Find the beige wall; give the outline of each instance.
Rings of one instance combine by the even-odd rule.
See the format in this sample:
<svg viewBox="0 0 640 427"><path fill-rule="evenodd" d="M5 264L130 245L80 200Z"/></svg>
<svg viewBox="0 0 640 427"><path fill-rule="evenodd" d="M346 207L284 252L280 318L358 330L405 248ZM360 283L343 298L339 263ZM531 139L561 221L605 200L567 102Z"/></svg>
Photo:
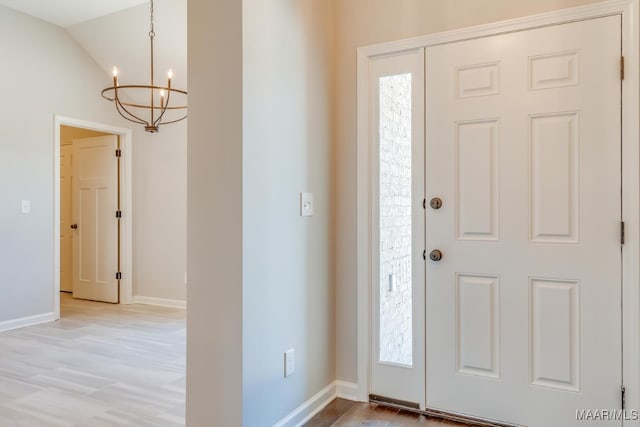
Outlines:
<svg viewBox="0 0 640 427"><path fill-rule="evenodd" d="M334 380L334 299L331 272L330 217L331 97L331 69L333 57L330 24L331 16L330 3L325 0L244 0L243 39L244 82L243 105L243 269L244 314L243 421L246 426L272 426ZM313 192L315 205L313 217L299 217L299 192ZM296 354L296 373L287 379L283 378L283 353L293 347Z"/></svg>
<svg viewBox="0 0 640 427"><path fill-rule="evenodd" d="M4 321L52 313L54 299L53 286L54 270L53 179L54 157L54 114L115 125L121 124L111 106L100 98L99 93L105 82L105 74L69 36L63 29L0 6L0 49L3 65L0 69L1 92L0 115L1 119L0 131L0 200L0 271L2 271L0 309L0 330ZM32 212L27 215L20 214L20 200L31 200Z"/></svg>
<svg viewBox="0 0 640 427"><path fill-rule="evenodd" d="M332 278L330 181L332 52L331 3L323 0L189 0L189 69L190 113L188 159L188 337L187 426L272 426L335 380L334 300ZM309 218L299 217L299 192L314 192L315 214ZM296 372L291 377L283 378L284 352L292 347L296 354Z"/></svg>
<svg viewBox="0 0 640 427"><path fill-rule="evenodd" d="M144 131L143 127L126 121L125 126L133 129L133 202L134 220L133 229L134 295L139 296L175 300L186 300L187 287L185 282L186 262L187 194L187 119L178 123L162 126L159 133L151 134Z"/></svg>
<svg viewBox="0 0 640 427"><path fill-rule="evenodd" d="M3 53L3 64L11 64L0 68L0 79L6 83L2 91L0 138L0 174L9 185L0 186L0 195L4 203L0 205L0 266L4 274L3 299L0 303L0 329L3 322L52 312L54 298L53 293L53 162L53 114L133 129L134 153L133 189L135 200L134 235L134 295L181 300L186 298L185 272L186 264L186 121L162 129L160 134L148 135L136 125L120 118L111 104L100 98L100 90L110 82L110 77L64 29L7 8L0 6L0 49ZM20 199L32 200L32 214L20 215Z"/></svg>
<svg viewBox="0 0 640 427"><path fill-rule="evenodd" d="M189 285L189 297L187 303L187 396L186 420L189 427L220 426L242 426L243 349L242 270L242 189L243 185L242 144L242 2L235 0L188 0L189 40L188 50L189 114L187 166L188 175L187 234L187 266Z"/></svg>
<svg viewBox="0 0 640 427"><path fill-rule="evenodd" d="M493 0L333 0L335 9L337 60L336 69L336 101L334 113L335 133L333 155L335 174L333 189L335 201L334 253L335 258L336 312L336 359L337 379L355 383L357 378L356 259L356 49L362 46L492 22L596 2L592 0L543 0L529 1Z"/></svg>
<svg viewBox="0 0 640 427"><path fill-rule="evenodd" d="M159 133L152 134L145 132L142 126L122 120L122 126L133 129L133 209L134 215L133 234L134 296L184 301L186 297L185 273L186 269L186 233L187 119L178 123L162 126ZM148 79L148 39L144 26L140 27L140 22L148 22L149 7L148 3L71 26L67 30L99 65L105 74L103 85L110 83L111 69L115 63L121 69L121 83L140 83ZM175 75L172 83L175 87L184 89L187 85L186 58L187 0L162 0L154 14L158 32L156 41L155 60L156 79L164 78L167 69L173 68Z"/></svg>

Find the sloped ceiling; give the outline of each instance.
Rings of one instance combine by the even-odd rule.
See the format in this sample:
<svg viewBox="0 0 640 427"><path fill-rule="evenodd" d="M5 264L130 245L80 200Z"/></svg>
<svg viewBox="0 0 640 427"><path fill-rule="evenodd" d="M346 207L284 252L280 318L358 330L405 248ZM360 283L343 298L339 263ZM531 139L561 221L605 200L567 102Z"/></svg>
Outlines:
<svg viewBox="0 0 640 427"><path fill-rule="evenodd" d="M0 5L15 9L62 27L77 41L105 72L105 87L111 85L111 71L114 65L120 70L120 84L148 84L150 77L149 38L149 0L0 0ZM170 68L174 71L173 87L186 90L187 62L187 0L154 0L155 46L155 68L156 84L162 85L166 84L166 73Z"/></svg>
<svg viewBox="0 0 640 427"><path fill-rule="evenodd" d="M148 0L57 0L0 0L0 5L14 9L62 27L65 27L120 11L140 4L147 3Z"/></svg>

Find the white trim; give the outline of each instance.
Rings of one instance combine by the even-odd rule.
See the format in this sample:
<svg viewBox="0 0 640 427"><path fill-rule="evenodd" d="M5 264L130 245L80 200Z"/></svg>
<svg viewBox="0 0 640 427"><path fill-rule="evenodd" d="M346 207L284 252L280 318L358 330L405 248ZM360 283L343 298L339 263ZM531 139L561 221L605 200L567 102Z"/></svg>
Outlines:
<svg viewBox="0 0 640 427"><path fill-rule="evenodd" d="M368 79L370 57L393 54L412 49L472 39L618 14L622 16L623 28L622 34L623 44L622 50L625 57L625 78L622 91L623 115L622 141L623 147L623 217L626 224L627 240L623 248L623 363L624 369L623 378L626 388L627 407L640 410L640 293L637 288L640 281L640 270L637 265L640 258L640 152L638 145L640 134L638 119L640 113L639 82L640 76L638 68L640 49L638 19L640 0L612 0L595 4L435 34L358 48L357 59L357 219L357 316L358 321L357 392L358 400L368 401L371 332L370 327L370 257L369 250L371 246L369 209L370 187L370 162L368 126Z"/></svg>
<svg viewBox="0 0 640 427"><path fill-rule="evenodd" d="M357 68L357 211L356 215L357 249L356 267L357 281L357 317L358 321L357 334L357 399L361 401L368 401L369 385L371 326L371 294L370 290L371 272L371 246L372 246L370 209L371 189L370 162L371 154L369 148L369 87L370 57L374 56L368 52L374 47L358 49Z"/></svg>
<svg viewBox="0 0 640 427"><path fill-rule="evenodd" d="M120 244L121 256L121 269L123 276L120 282L120 304L131 304L133 292L133 214L133 205L132 188L133 184L132 163L133 150L132 143L132 133L131 129L124 128L57 115L54 115L54 166L53 187L54 192L53 203L53 222L54 238L53 277L54 306L55 320L60 318L60 186L60 126L65 125L119 135L120 139L120 148L122 152L120 179L120 186L121 190L120 201L123 214L121 222L121 240Z"/></svg>
<svg viewBox="0 0 640 427"><path fill-rule="evenodd" d="M638 0L627 0L622 6L622 52L625 57L625 78L622 91L622 154L623 209L622 217L625 222L626 238L622 253L623 262L623 382L626 387L626 401L629 408L640 409L640 374L639 370L640 356L640 297L637 286L640 282L640 271L637 266L640 255L640 151L638 144L640 133L638 122L640 115L639 83L640 75L638 68L640 47L640 28L637 21L640 3ZM625 422L624 425L630 425L634 422Z"/></svg>
<svg viewBox="0 0 640 427"><path fill-rule="evenodd" d="M342 399L353 401L358 401L357 396L357 384L338 380L335 381L336 387L336 397Z"/></svg>
<svg viewBox="0 0 640 427"><path fill-rule="evenodd" d="M11 330L35 325L53 321L56 320L56 316L54 312L53 312L43 314L26 317L0 322L0 332L3 332Z"/></svg>
<svg viewBox="0 0 640 427"><path fill-rule="evenodd" d="M132 304L141 304L157 306L169 307L182 309L186 309L186 300L167 299L161 298L142 296L137 295L132 297Z"/></svg>
<svg viewBox="0 0 640 427"><path fill-rule="evenodd" d="M285 417L276 423L275 423L273 427L300 427L312 418L329 404L337 397L336 390L336 382L334 381L309 399Z"/></svg>
<svg viewBox="0 0 640 427"><path fill-rule="evenodd" d="M480 38L514 32L590 19L635 11L636 0L611 0L589 5L565 9L513 19L421 36L366 46L358 48L358 56L363 55L369 57L397 53L402 51Z"/></svg>

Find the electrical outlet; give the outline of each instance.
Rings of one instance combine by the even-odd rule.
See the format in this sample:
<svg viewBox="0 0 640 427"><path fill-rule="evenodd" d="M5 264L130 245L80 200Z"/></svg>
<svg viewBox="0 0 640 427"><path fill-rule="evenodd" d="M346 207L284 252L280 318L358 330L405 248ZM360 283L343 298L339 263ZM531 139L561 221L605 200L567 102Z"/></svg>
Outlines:
<svg viewBox="0 0 640 427"><path fill-rule="evenodd" d="M284 376L285 378L291 375L295 372L295 351L294 349L290 349L284 353Z"/></svg>

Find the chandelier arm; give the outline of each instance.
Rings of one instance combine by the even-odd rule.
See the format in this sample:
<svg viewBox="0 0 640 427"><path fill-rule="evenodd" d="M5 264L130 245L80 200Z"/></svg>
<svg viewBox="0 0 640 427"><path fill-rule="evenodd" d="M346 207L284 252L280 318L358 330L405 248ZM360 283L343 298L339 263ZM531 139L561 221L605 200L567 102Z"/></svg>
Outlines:
<svg viewBox="0 0 640 427"><path fill-rule="evenodd" d="M161 112L157 119L153 122L154 126L158 126L160 124L163 117L164 116L170 101L171 93L170 87L167 93L167 98L165 103L164 106L161 106Z"/></svg>
<svg viewBox="0 0 640 427"><path fill-rule="evenodd" d="M140 124L145 125L147 125L147 122L137 116L129 111L120 101L118 97L114 99L116 106L116 108L118 112L121 116L127 120ZM126 115L122 113L123 110L126 114Z"/></svg>
<svg viewBox="0 0 640 427"><path fill-rule="evenodd" d="M165 107L161 109L161 112L154 122L153 124L156 126L158 126L160 123L163 117L164 116L167 109L166 107Z"/></svg>
<svg viewBox="0 0 640 427"><path fill-rule="evenodd" d="M130 107L145 109L150 109L149 105L136 104L124 102L120 103L125 106ZM185 106L170 106L165 108L170 111L187 109L187 107ZM156 107L157 110L160 107ZM111 98L110 101L112 101Z"/></svg>
<svg viewBox="0 0 640 427"><path fill-rule="evenodd" d="M165 89L163 90L179 93L184 95L188 95L187 91L175 88L171 86L156 86L137 84L124 85L118 84L117 88L120 92L124 89L153 89L160 90ZM114 90L114 86L109 86L111 87L104 88L102 92L106 92L110 90Z"/></svg>
<svg viewBox="0 0 640 427"><path fill-rule="evenodd" d="M175 123L179 122L187 118L189 116L187 115L184 116L178 119L166 122L159 123L158 125L163 125Z"/></svg>

